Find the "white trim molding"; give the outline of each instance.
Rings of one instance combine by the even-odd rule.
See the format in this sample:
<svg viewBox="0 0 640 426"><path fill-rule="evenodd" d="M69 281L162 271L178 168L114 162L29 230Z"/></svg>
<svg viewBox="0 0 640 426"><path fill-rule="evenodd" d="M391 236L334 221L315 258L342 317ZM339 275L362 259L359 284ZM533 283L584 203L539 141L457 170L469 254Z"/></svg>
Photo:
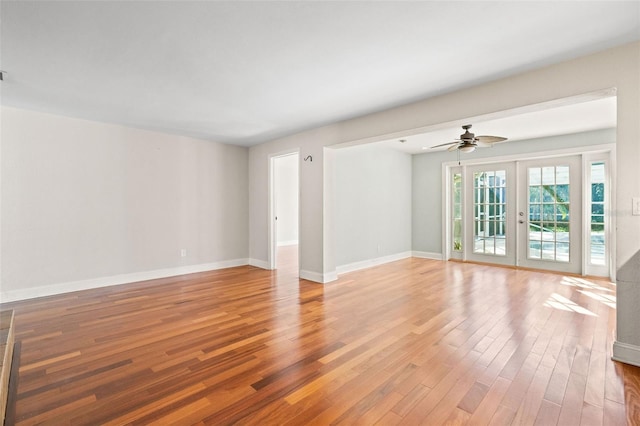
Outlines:
<svg viewBox="0 0 640 426"><path fill-rule="evenodd" d="M369 259L348 264L339 266L335 269L338 275L346 273L364 269L407 258L412 257L412 252L408 251L377 258Z"/></svg>
<svg viewBox="0 0 640 426"><path fill-rule="evenodd" d="M412 253L412 257L429 259L436 260L444 260L442 253L429 252L419 251L413 251Z"/></svg>
<svg viewBox="0 0 640 426"><path fill-rule="evenodd" d="M257 267L262 269L271 270L269 262L257 259L250 258L249 260L248 258L248 264L251 266Z"/></svg>
<svg viewBox="0 0 640 426"><path fill-rule="evenodd" d="M613 344L613 354L612 358L613 360L640 367L640 346L615 341Z"/></svg>
<svg viewBox="0 0 640 426"><path fill-rule="evenodd" d="M338 279L336 272L323 273L313 272L315 271L299 270L299 278L314 282L323 284L334 281Z"/></svg>
<svg viewBox="0 0 640 426"><path fill-rule="evenodd" d="M12 290L0 293L1 297L3 303L48 296L77 291L132 283L187 274L209 271L247 265L249 259L236 259L217 262L184 266L110 276L42 286L24 289Z"/></svg>
<svg viewBox="0 0 640 426"><path fill-rule="evenodd" d="M289 240L287 241L283 241L277 242L277 246L279 247L286 246L297 245L299 244L298 240Z"/></svg>

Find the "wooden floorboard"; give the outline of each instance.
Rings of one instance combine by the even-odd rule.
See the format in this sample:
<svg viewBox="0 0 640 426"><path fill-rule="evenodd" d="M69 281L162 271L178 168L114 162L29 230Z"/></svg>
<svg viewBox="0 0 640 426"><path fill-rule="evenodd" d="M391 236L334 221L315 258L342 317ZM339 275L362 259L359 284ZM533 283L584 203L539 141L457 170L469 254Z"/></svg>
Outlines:
<svg viewBox="0 0 640 426"><path fill-rule="evenodd" d="M389 425L398 424L633 425L640 424L640 369L610 360L615 326L615 286L607 281L472 264L411 258L341 276L338 281L323 285L297 279L297 245L280 248L277 272L247 266L59 295L2 305L15 310L17 348L9 424L168 424L319 425L334 424Z"/></svg>

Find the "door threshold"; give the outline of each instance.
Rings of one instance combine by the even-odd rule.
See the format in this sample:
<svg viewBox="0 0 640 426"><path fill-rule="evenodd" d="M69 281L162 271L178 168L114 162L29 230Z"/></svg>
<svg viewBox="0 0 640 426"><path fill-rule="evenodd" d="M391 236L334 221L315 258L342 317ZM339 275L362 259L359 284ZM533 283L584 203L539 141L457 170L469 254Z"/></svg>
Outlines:
<svg viewBox="0 0 640 426"><path fill-rule="evenodd" d="M489 266L510 269L528 271L532 272L551 273L549 274L568 276L586 279L603 280L607 280L611 282L611 278L609 277L589 275L581 275L583 274L565 272L549 270L544 269L510 265L495 264L493 263L459 259L451 258L447 260L451 262L472 264L484 266Z"/></svg>

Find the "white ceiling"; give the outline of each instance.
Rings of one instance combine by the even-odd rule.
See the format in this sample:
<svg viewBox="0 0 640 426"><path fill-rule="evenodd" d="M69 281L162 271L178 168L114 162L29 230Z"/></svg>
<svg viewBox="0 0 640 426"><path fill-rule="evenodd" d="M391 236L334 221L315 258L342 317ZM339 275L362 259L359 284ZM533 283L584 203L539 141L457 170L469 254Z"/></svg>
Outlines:
<svg viewBox="0 0 640 426"><path fill-rule="evenodd" d="M226 1L3 1L1 5L1 49L0 68L8 73L1 85L2 104L248 146L292 133L489 81L640 39L640 1L497 2L474 1L462 2L424 2ZM478 124L477 133L515 134L507 129L482 129ZM458 130L438 138L440 144L462 133Z"/></svg>
<svg viewBox="0 0 640 426"><path fill-rule="evenodd" d="M389 139L380 143L397 150L413 154L443 151L449 146L433 148L433 146L455 141L465 131L460 127L464 124L472 124L470 131L477 136L484 135L508 137L504 143L540 138L555 135L562 135L600 129L616 127L617 121L616 96L608 96L607 97L527 112L506 115L500 118L487 120L467 120L445 127L440 126L437 130Z"/></svg>

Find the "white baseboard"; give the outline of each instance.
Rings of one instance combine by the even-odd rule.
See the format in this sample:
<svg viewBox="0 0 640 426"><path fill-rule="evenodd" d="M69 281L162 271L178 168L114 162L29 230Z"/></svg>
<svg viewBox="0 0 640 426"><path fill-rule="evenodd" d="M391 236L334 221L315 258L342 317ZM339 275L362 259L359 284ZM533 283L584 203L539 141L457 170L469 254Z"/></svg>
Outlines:
<svg viewBox="0 0 640 426"><path fill-rule="evenodd" d="M338 280L338 275L336 271L332 271L334 272L325 273L324 276L324 283L326 283Z"/></svg>
<svg viewBox="0 0 640 426"><path fill-rule="evenodd" d="M618 361L640 367L640 346L633 345L616 341L613 344L613 353L612 360Z"/></svg>
<svg viewBox="0 0 640 426"><path fill-rule="evenodd" d="M300 270L299 273L299 278L315 282L324 284L338 279L336 272L324 273L325 274L312 271Z"/></svg>
<svg viewBox="0 0 640 426"><path fill-rule="evenodd" d="M430 252L416 251L412 251L412 257L421 258L431 259L436 260L443 260L443 255L440 253Z"/></svg>
<svg viewBox="0 0 640 426"><path fill-rule="evenodd" d="M408 258L412 256L412 252L404 252L395 254L367 260L361 261L339 266L335 269L338 275L372 267L399 260Z"/></svg>
<svg viewBox="0 0 640 426"><path fill-rule="evenodd" d="M288 241L282 241L277 243L277 245L278 247L283 246L297 245L299 244L298 240L290 240Z"/></svg>
<svg viewBox="0 0 640 426"><path fill-rule="evenodd" d="M77 291L131 283L155 279L194 273L247 265L250 261L247 259L234 259L224 261L162 269L111 276L49 285L25 289L12 290L0 292L2 302L10 302L35 298Z"/></svg>
<svg viewBox="0 0 640 426"><path fill-rule="evenodd" d="M247 260L249 265L268 270L271 270L269 262L257 259L255 259L251 258Z"/></svg>

